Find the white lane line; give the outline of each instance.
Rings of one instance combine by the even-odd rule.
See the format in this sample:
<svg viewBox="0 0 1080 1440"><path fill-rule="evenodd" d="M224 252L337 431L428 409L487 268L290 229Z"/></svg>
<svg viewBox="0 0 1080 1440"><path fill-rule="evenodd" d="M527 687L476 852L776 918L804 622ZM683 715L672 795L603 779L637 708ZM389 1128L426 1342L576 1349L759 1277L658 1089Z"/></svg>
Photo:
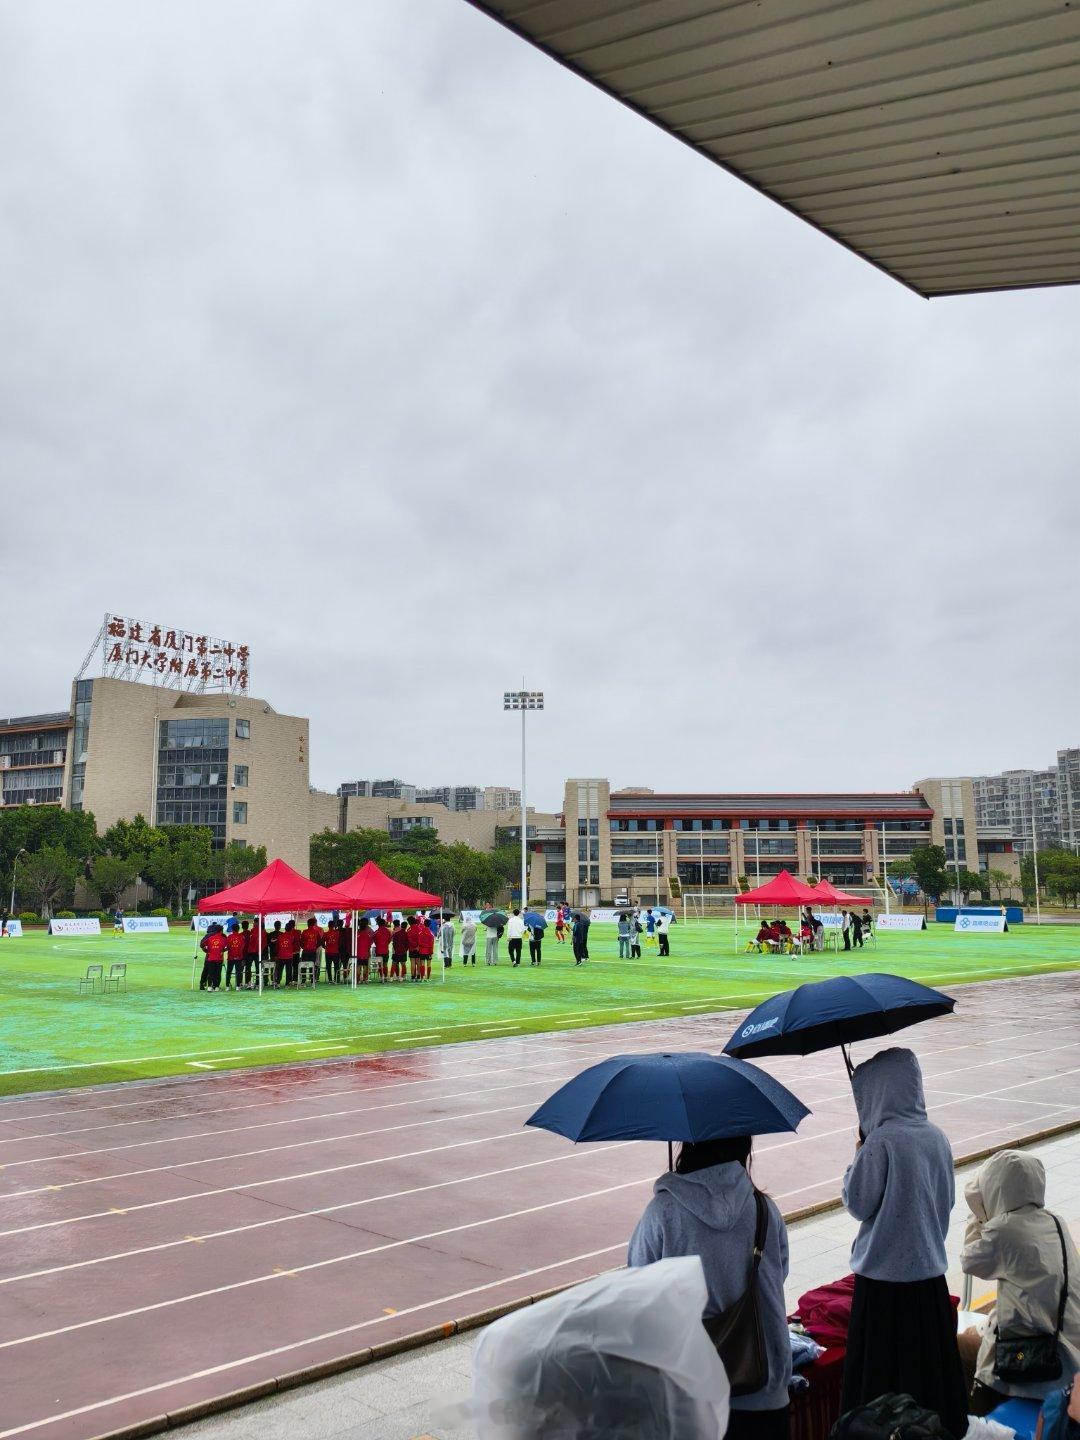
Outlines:
<svg viewBox="0 0 1080 1440"><path fill-rule="evenodd" d="M212 1060L187 1062L190 1067L202 1069L214 1069L221 1065L243 1058L239 1056L223 1056Z"/></svg>
<svg viewBox="0 0 1080 1440"><path fill-rule="evenodd" d="M269 1219L209 1232L199 1232L174 1239L0 1278L0 1287L26 1280L72 1271L197 1243L240 1235L263 1229L364 1207L368 1205L408 1198L449 1187L487 1180L540 1167L571 1162L593 1152L569 1150L561 1154L510 1166L483 1171L428 1184L302 1211L296 1211ZM621 1149L641 1142L628 1141L614 1143L609 1149ZM654 1180L654 1170L639 1178L642 1185Z"/></svg>
<svg viewBox="0 0 1080 1440"><path fill-rule="evenodd" d="M329 1137L317 1137L284 1145L264 1147L246 1152L236 1152L221 1156L199 1157L176 1163L130 1171L88 1177L9 1192L0 1195L0 1202L46 1193L60 1191L146 1175L188 1170L206 1164L225 1164L237 1160L326 1144L334 1144L433 1125L445 1125L448 1117L438 1116L423 1120L369 1130L362 1130ZM464 1112L452 1118L459 1121L526 1109L527 1105L515 1104L474 1112Z"/></svg>
<svg viewBox="0 0 1080 1440"><path fill-rule="evenodd" d="M480 1285L395 1311L393 1318L385 1314L220 1364L59 1413L41 1418L0 1432L0 1440L9 1440L28 1431L97 1411L119 1403L227 1372L258 1361L269 1359L324 1341L330 1340L396 1319L508 1285L623 1249L621 1244L583 1253Z"/></svg>
<svg viewBox="0 0 1080 1440"><path fill-rule="evenodd" d="M566 1046L542 1046L535 1048L556 1051L554 1059L520 1060L514 1064L479 1070L472 1066L438 1072L435 1076L409 1080L384 1082L377 1076L371 1084L351 1084L343 1088L283 1097L277 1084L259 1085L251 1088L274 1090L274 1098L235 1105L228 1105L162 1117L160 1113L146 1117L30 1134L0 1136L0 1145L11 1145L33 1140L61 1138L107 1130L166 1123L183 1124L223 1115L231 1116L249 1110L319 1103L346 1096L359 1099L392 1090L451 1082L457 1079L487 1077L567 1064L569 1057ZM160 1108L163 1100L155 1098L107 1107L81 1107L70 1112L50 1111L19 1119L36 1119L86 1111L126 1108L130 1105L152 1105ZM597 1050L593 1053L597 1059L607 1058L614 1052ZM429 1097L416 1097L411 1103L424 1103ZM190 1084L193 1077L185 1077L185 1083ZM580 1052L575 1050L573 1058L577 1059Z"/></svg>
<svg viewBox="0 0 1080 1440"><path fill-rule="evenodd" d="M288 1271L274 1270L242 1280L107 1314L0 1342L0 1350L17 1348L29 1344L143 1315L171 1309L177 1306L328 1268L371 1256L384 1254L410 1246L427 1243L494 1224L523 1218L587 1200L596 1199L641 1186L646 1181L636 1179L580 1194L557 1199L478 1220L377 1244L305 1264L291 1266Z"/></svg>
<svg viewBox="0 0 1080 1440"><path fill-rule="evenodd" d="M456 1102L457 1096L444 1093L419 1100L413 1098L372 1105L358 1105L335 1111L263 1121L254 1124L226 1127L177 1135L169 1135L120 1144L49 1155L9 1160L0 1165L0 1170L6 1171L32 1165L66 1161L98 1155L122 1153L138 1148L149 1148L163 1145L176 1146L186 1142L295 1125L312 1125L324 1121L363 1118L372 1113L424 1104L433 1105ZM500 1094L520 1088L545 1088L555 1081L572 1077L576 1070L569 1070L550 1076L529 1077L514 1084L499 1085ZM447 1112L441 1117L448 1123L459 1117L456 1113ZM467 1118L474 1112L462 1111L459 1118Z"/></svg>
<svg viewBox="0 0 1080 1440"><path fill-rule="evenodd" d="M538 1132L522 1126L510 1132L449 1143L384 1157L377 1157L259 1180L208 1188L162 1199L137 1203L0 1230L0 1238L63 1227L99 1219L114 1219L147 1210L153 1210L216 1197L349 1172L399 1160L411 1160L465 1148L503 1141L537 1137Z"/></svg>

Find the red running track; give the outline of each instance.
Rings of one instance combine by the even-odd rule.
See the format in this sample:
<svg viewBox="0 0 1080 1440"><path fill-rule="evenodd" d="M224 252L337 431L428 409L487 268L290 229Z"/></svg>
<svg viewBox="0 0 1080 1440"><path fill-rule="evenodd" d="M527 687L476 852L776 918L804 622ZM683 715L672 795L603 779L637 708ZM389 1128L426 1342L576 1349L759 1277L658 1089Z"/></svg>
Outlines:
<svg viewBox="0 0 1080 1440"><path fill-rule="evenodd" d="M297 1065L19 1097L0 1104L0 1439L87 1440L594 1273L623 1261L626 1240L666 1159L662 1146L639 1143L576 1147L521 1123L547 1094L585 1065L616 1052L665 1049L720 1049L740 1016L725 1013ZM932 1115L962 1154L1080 1118L1080 981L1074 976L1042 976L960 988L960 1013L903 1034L922 1057ZM767 1137L759 1146L756 1173L788 1212L836 1195L853 1143L854 1115L840 1056L831 1053L768 1063L813 1109L799 1136Z"/></svg>

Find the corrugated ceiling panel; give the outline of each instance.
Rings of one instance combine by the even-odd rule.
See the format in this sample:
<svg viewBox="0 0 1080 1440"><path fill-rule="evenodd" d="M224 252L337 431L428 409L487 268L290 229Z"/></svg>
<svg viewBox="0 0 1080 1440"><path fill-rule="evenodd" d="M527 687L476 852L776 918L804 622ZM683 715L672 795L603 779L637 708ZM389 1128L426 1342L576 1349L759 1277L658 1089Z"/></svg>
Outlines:
<svg viewBox="0 0 1080 1440"><path fill-rule="evenodd" d="M1080 0L787 0L523 0L501 5L471 2L850 248L924 295L1080 282Z"/></svg>

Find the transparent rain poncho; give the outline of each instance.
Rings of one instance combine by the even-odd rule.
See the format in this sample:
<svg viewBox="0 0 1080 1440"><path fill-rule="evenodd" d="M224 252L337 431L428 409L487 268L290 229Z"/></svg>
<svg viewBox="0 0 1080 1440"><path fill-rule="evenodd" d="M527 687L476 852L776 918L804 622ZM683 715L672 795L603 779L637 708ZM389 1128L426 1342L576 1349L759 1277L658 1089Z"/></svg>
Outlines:
<svg viewBox="0 0 1080 1440"><path fill-rule="evenodd" d="M725 1370L701 1323L708 1293L699 1257L664 1259L648 1266L605 1274L492 1323L474 1346L472 1419L478 1440L668 1440L722 1440L727 1427L729 1388Z"/></svg>

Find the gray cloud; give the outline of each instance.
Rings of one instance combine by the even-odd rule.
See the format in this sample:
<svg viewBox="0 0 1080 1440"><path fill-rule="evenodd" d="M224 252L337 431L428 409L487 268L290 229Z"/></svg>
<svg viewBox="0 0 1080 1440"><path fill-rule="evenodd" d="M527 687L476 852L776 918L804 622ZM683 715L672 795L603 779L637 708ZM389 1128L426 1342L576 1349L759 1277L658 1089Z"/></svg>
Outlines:
<svg viewBox="0 0 1080 1440"><path fill-rule="evenodd" d="M1069 289L924 303L521 44L459 0L161 4L107 0L90 8L69 2L0 11L6 82L0 94L0 469L5 537L0 590L7 642L1 713L61 704L100 614L112 606L234 636L252 644L256 689L278 707L313 716L313 777L322 784L379 772L426 780L513 780L517 741L498 694L522 674L548 692L549 711L534 724L534 796L554 805L567 773L668 787L898 787L925 773L1046 762L1058 744L1076 743L1076 394L1080 298Z"/></svg>

